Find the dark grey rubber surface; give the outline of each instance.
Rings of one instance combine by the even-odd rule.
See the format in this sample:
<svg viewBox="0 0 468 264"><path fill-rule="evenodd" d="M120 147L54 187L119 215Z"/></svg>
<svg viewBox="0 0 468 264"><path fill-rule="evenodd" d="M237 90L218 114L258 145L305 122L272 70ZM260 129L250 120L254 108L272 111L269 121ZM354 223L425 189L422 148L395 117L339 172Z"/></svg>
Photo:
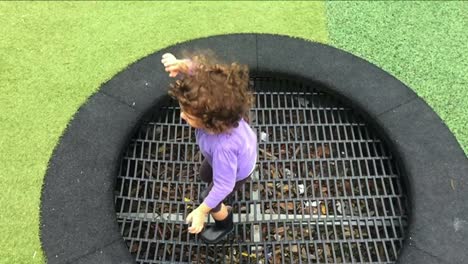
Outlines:
<svg viewBox="0 0 468 264"><path fill-rule="evenodd" d="M170 47L150 55L136 62L115 76L105 84L99 91L110 95L140 111L146 111L156 104L155 100L160 99L161 95L166 94L171 79L164 70L164 66L161 63L161 58L164 53L170 52L176 55L181 55L185 49L188 51L212 49L221 60L230 61L239 61L249 65L251 70L256 70L256 54L255 43L256 39L254 35L229 35L222 38L212 38L200 39Z"/></svg>
<svg viewBox="0 0 468 264"><path fill-rule="evenodd" d="M97 264L108 263L117 264L132 263L133 261L128 252L128 248L126 246L121 240L117 240L111 244L106 245L102 248L82 257L73 263L80 264Z"/></svg>
<svg viewBox="0 0 468 264"><path fill-rule="evenodd" d="M288 37L260 34L236 34L199 39L164 49L134 63L102 86L77 113L64 134L51 159L43 187L41 207L41 242L49 263L133 263L118 229L114 208L114 183L121 155L134 131L153 107L166 99L165 94L170 81L160 62L162 53L172 52L178 55L183 49L192 50L210 48L227 61L236 61L249 65L252 72L270 72L312 80L321 83L328 91L341 97L372 119L374 124L401 160L409 187L411 214L408 238L400 255L400 263L468 263L468 193L467 182L468 160L453 136L440 119L416 94L395 78L371 64L350 54L325 45Z"/></svg>
<svg viewBox="0 0 468 264"><path fill-rule="evenodd" d="M100 250L107 245L119 241L123 243L115 218L113 189L120 149L125 147L124 139L130 132L136 124L138 116L133 109L105 95L98 93L90 98L88 102L77 113L57 147L51 160L43 188L41 210L41 226L42 244L48 259L48 263L63 263L70 262L90 253Z"/></svg>
<svg viewBox="0 0 468 264"><path fill-rule="evenodd" d="M417 99L379 116L378 120L396 148L396 154L400 155L408 177L412 210L407 242L401 257L401 263L423 263L411 259L414 250L424 252L433 257L434 263L464 263L468 262L466 249L468 249L468 210L466 210L467 188L466 184L468 168L467 160L456 140L437 115L420 99Z"/></svg>
<svg viewBox="0 0 468 264"><path fill-rule="evenodd" d="M344 97L370 115L374 116L389 110L416 97L415 93L393 77L370 63L350 54L332 47L312 42L270 35L259 35L257 40L258 50L258 71L263 72L281 72L303 77L323 84L333 92Z"/></svg>

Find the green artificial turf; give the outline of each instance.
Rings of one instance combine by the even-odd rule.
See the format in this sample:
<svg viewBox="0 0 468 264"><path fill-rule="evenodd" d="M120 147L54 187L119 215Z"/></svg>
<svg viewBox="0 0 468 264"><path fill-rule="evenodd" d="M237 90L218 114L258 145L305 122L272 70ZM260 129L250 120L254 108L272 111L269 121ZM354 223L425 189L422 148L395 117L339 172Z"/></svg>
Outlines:
<svg viewBox="0 0 468 264"><path fill-rule="evenodd" d="M327 43L325 4L320 2L105 2L0 2L0 101L0 162L3 166L0 170L0 235L0 263L44 263L39 240L39 214L41 185L53 150L71 118L78 109L99 86L129 64L142 57L166 46L190 39L213 35L240 32L256 32L285 34Z"/></svg>
<svg viewBox="0 0 468 264"><path fill-rule="evenodd" d="M466 153L468 153L468 25L468 2L431 1L417 2L404 1L398 2L364 2L352 1L350 2L327 2L327 14L330 43L334 46L341 48L361 57L381 67L409 86L433 108L454 134Z"/></svg>

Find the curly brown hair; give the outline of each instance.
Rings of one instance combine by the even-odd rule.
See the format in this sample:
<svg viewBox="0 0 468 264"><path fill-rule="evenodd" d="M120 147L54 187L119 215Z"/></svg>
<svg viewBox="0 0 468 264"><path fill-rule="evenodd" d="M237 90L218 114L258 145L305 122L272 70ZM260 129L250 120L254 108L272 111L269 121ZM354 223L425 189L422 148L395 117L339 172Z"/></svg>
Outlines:
<svg viewBox="0 0 468 264"><path fill-rule="evenodd" d="M249 86L249 71L247 66L234 63L229 65L219 63L212 58L202 55L191 57L192 62L196 65L192 70L192 74L187 74L170 86L169 95L178 101L183 111L201 120L205 129L216 134L225 132L237 126L242 117L248 122L248 117L249 111L253 104L253 96Z"/></svg>

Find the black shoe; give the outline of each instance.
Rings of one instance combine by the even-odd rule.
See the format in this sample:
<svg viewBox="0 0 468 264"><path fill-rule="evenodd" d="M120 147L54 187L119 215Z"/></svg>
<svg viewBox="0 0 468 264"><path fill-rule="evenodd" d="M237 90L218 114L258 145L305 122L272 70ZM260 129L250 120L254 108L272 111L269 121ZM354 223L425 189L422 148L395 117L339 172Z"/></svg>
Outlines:
<svg viewBox="0 0 468 264"><path fill-rule="evenodd" d="M200 236L202 240L206 243L211 243L209 244L217 243L223 239L231 232L234 230L232 209L228 206L228 215L225 219L220 221L216 220L214 225L211 225L205 228L205 229L201 234Z"/></svg>

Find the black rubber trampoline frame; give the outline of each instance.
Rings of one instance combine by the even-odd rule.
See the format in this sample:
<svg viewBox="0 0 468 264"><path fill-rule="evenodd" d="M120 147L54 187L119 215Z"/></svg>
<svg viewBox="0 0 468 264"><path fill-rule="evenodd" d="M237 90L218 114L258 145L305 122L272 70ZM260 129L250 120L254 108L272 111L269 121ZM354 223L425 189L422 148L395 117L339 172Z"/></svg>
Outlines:
<svg viewBox="0 0 468 264"><path fill-rule="evenodd" d="M377 129L401 164L409 198L410 214L407 236L398 263L464 263L468 258L468 202L467 178L468 160L455 138L431 108L408 87L381 69L355 56L326 45L284 36L261 34L235 34L210 37L194 40L163 49L134 63L107 82L79 110L65 132L50 161L42 191L41 212L41 241L48 263L134 263L119 231L114 208L114 184L122 153L135 131L143 123L154 106L163 103L170 80L160 62L161 55L167 52L178 54L183 50L212 49L223 59L248 64L252 72L272 73L298 79L311 80L326 87L328 92L340 98L367 117L366 121Z"/></svg>

